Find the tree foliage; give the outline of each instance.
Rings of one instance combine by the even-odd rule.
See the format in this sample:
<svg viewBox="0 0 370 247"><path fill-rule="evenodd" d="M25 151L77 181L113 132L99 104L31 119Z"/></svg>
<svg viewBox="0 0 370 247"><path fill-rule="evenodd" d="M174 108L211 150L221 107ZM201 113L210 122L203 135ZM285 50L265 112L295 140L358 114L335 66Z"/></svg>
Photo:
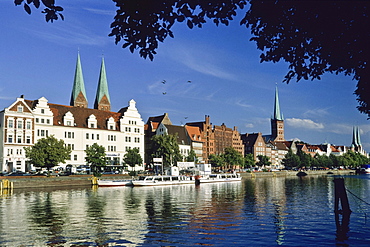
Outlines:
<svg viewBox="0 0 370 247"><path fill-rule="evenodd" d="M132 148L134 149L129 149L124 156L124 162L132 167L135 167L135 165L138 165L143 163L143 160L141 156L138 148Z"/></svg>
<svg viewBox="0 0 370 247"><path fill-rule="evenodd" d="M87 163L91 164L91 166L94 176L99 176L100 174L100 167L106 166L107 162L105 150L104 146L99 145L96 143L94 143L94 144L85 149L86 156L85 159Z"/></svg>
<svg viewBox="0 0 370 247"><path fill-rule="evenodd" d="M235 169L236 166L242 167L244 166L244 162L243 157L238 151L231 147L227 147L224 149L224 153L222 155L226 164L227 168L231 169Z"/></svg>
<svg viewBox="0 0 370 247"><path fill-rule="evenodd" d="M70 158L69 156L71 152L70 148L65 146L64 140L59 140L53 136L48 136L48 137L40 139L31 147L25 147L25 155L30 161L34 165L38 167L45 167L49 171L52 167L56 166L61 163L63 163Z"/></svg>
<svg viewBox="0 0 370 247"><path fill-rule="evenodd" d="M255 166L255 162L253 154L249 153L250 154L246 154L244 158L244 167L250 168Z"/></svg>
<svg viewBox="0 0 370 247"><path fill-rule="evenodd" d="M182 158L177 141L177 135L173 135L169 134L171 135L156 135L152 137L151 142L150 156L153 158L163 158L163 164L168 167L173 165L182 160Z"/></svg>
<svg viewBox="0 0 370 247"><path fill-rule="evenodd" d="M224 162L224 157L222 155L210 154L208 158L209 162L210 163L212 167L218 168L222 170L224 168L225 160Z"/></svg>
<svg viewBox="0 0 370 247"><path fill-rule="evenodd" d="M23 3L24 10L29 14L31 14L31 9L30 5L33 6L38 9L41 6L45 7L42 11L43 14L45 14L45 18L47 22L53 22L54 20L58 20L60 17L63 21L64 20L64 16L59 12L63 12L63 8L60 6L55 6L55 0L14 0L15 5L22 5Z"/></svg>
<svg viewBox="0 0 370 247"><path fill-rule="evenodd" d="M264 155L259 155L257 156L258 160L256 163L257 166L261 167L270 166L271 164L270 160L269 160L270 158Z"/></svg>
<svg viewBox="0 0 370 247"><path fill-rule="evenodd" d="M370 49L368 42L370 35L369 29L370 23L370 1L315 1L281 0L271 1L249 0L218 0L208 1L186 0L135 0L114 0L117 9L109 36L115 37L116 44L121 43L123 48L128 48L132 53L137 49L141 57L153 60L159 43L170 37L175 37L172 29L174 24L184 22L191 29L195 27L201 28L208 20L218 26L222 24L227 26L237 15L241 15L240 25L244 25L251 30L252 36L251 40L256 42L257 48L262 51L260 58L262 62L273 62L284 61L289 64L289 69L285 77L284 81L288 83L295 78L298 82L302 79L308 80L320 79L324 73L342 73L353 76L358 82L355 92L359 103L358 110L370 116L370 76L369 67ZM63 10L60 6L55 6L54 0L41 0L42 4L46 7L43 12L46 16L47 21L57 20ZM33 4L36 8L40 8L40 0L14 0L16 5L23 4L27 13L32 13L29 4Z"/></svg>
<svg viewBox="0 0 370 247"><path fill-rule="evenodd" d="M192 149L191 149L188 156L186 157L186 161L189 162L191 162L198 163L198 159L194 150Z"/></svg>

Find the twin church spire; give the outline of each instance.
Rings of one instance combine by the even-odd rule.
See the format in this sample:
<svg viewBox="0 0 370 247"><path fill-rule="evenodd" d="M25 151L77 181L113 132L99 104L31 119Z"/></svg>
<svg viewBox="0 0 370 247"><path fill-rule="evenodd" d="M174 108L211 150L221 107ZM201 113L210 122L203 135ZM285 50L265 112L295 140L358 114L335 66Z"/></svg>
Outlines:
<svg viewBox="0 0 370 247"><path fill-rule="evenodd" d="M88 103L85 90L84 82L80 57L79 53L78 53L74 80L70 104L72 106L86 108L88 107ZM94 109L97 109L106 111L110 111L111 106L107 80L105 67L104 58L102 60L99 78L97 90L94 105Z"/></svg>

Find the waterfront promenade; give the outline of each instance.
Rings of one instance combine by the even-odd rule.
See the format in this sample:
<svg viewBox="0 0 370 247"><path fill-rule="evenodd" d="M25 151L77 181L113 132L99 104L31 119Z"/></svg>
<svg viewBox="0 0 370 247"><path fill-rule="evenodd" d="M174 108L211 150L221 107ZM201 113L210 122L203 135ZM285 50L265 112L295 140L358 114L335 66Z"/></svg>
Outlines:
<svg viewBox="0 0 370 247"><path fill-rule="evenodd" d="M51 177L39 176L21 176L17 177L11 176L0 176L0 182L7 180L12 183L14 189L39 188L66 187L71 187L92 186L92 175L72 175L70 176ZM297 171L276 171L274 172L251 172L253 173L244 172L240 173L243 179L250 179L262 177L281 177L296 176ZM314 175L326 175L330 172L331 175L343 175L354 174L354 170L330 170L328 171L305 171L307 174L307 176ZM114 174L110 175L104 175L99 179L130 179L131 177L127 175Z"/></svg>

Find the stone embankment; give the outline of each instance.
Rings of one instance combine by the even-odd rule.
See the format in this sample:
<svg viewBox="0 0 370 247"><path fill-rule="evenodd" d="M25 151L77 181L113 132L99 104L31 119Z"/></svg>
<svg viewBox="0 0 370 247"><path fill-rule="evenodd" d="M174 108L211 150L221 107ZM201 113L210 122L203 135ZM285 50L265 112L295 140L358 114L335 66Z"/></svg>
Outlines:
<svg viewBox="0 0 370 247"><path fill-rule="evenodd" d="M41 188L43 189L48 188L62 188L85 187L83 186L90 187L92 184L92 175L73 175L71 176L49 177L34 176L18 177L6 176L0 177L0 182L3 184L11 184L13 189ZM246 172L240 173L242 177L246 179L250 178L271 177L296 176L298 172L296 171L278 171L274 172L254 172L250 173ZM351 170L331 170L329 171L304 171L309 175L327 175L328 173L334 175L347 175L355 172ZM103 175L102 179L128 179L131 178L127 175L122 175L116 174L114 175Z"/></svg>

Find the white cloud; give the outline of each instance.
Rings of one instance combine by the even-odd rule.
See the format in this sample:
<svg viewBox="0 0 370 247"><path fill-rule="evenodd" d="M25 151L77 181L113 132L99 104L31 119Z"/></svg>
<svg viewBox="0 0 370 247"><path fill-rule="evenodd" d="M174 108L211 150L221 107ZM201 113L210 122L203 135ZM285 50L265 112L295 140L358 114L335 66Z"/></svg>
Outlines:
<svg viewBox="0 0 370 247"><path fill-rule="evenodd" d="M299 128L308 129L315 130L313 129L320 130L324 129L324 125L321 123L316 123L312 120L308 119L288 118L290 119L286 119L286 124L294 128Z"/></svg>
<svg viewBox="0 0 370 247"><path fill-rule="evenodd" d="M313 109L307 110L307 111L303 113L303 117L307 118L314 117L320 117L329 115L328 110L328 108L316 108L318 109Z"/></svg>
<svg viewBox="0 0 370 247"><path fill-rule="evenodd" d="M244 126L247 128L254 128L254 125L251 123L246 123Z"/></svg>

